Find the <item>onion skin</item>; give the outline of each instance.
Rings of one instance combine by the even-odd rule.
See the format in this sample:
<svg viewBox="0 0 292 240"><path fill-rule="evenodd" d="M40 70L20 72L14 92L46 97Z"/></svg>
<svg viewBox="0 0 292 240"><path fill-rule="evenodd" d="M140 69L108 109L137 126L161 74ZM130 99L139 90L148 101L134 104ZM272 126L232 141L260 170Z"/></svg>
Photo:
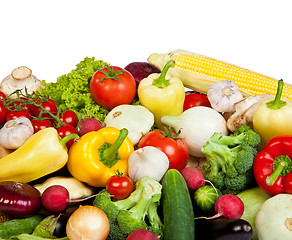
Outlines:
<svg viewBox="0 0 292 240"><path fill-rule="evenodd" d="M84 205L86 206L81 206L73 212L69 218L67 223L66 228L67 237L71 240L78 240L82 239L91 240L105 240L109 233L110 229L110 225L109 220L107 216L100 208L90 205Z"/></svg>
<svg viewBox="0 0 292 240"><path fill-rule="evenodd" d="M124 69L131 73L134 78L136 82L137 88L139 84L144 78L147 78L150 74L155 73L161 73L161 72L158 68L151 64L147 62L131 62L133 63L129 63Z"/></svg>
<svg viewBox="0 0 292 240"><path fill-rule="evenodd" d="M0 211L10 216L17 218L21 218L30 216L37 212L41 208L41 203L40 192L36 189L28 184L12 181L4 181L0 183Z"/></svg>

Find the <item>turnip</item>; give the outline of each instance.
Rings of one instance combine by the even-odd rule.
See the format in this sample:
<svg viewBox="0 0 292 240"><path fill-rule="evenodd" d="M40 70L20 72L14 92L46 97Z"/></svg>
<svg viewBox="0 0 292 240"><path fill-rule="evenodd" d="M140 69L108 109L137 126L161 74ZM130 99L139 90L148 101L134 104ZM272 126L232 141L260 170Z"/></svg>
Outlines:
<svg viewBox="0 0 292 240"><path fill-rule="evenodd" d="M185 167L185 168L180 171L180 172L184 178L187 184L189 191L194 191L205 185L205 181L206 181L201 171L194 167Z"/></svg>
<svg viewBox="0 0 292 240"><path fill-rule="evenodd" d="M159 240L159 238L152 232L148 230L144 229L138 229L134 231L130 233L130 234L127 238L126 240L138 240L136 239L143 240Z"/></svg>
<svg viewBox="0 0 292 240"><path fill-rule="evenodd" d="M150 74L155 73L160 73L161 71L153 65L147 62L131 62L133 63L129 63L124 69L131 73L134 78L136 82L137 88L140 82L140 81L149 76Z"/></svg>
<svg viewBox="0 0 292 240"><path fill-rule="evenodd" d="M99 120L92 118L85 118L80 121L77 126L77 130L80 137L81 136L87 133L92 131L96 131L102 128L102 125Z"/></svg>
<svg viewBox="0 0 292 240"><path fill-rule="evenodd" d="M41 202L44 208L51 212L61 212L66 209L69 203L76 203L84 201L97 195L92 195L86 198L73 200L70 200L69 195L69 191L64 187L60 185L53 185L49 187L42 193L41 198Z"/></svg>

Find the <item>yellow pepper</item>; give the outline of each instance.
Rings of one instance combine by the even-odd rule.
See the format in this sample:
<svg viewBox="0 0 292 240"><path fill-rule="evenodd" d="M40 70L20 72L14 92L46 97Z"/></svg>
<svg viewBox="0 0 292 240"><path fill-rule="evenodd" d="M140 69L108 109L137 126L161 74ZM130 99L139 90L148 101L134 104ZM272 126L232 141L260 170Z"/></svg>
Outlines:
<svg viewBox="0 0 292 240"><path fill-rule="evenodd" d="M183 107L185 98L185 90L184 86L182 82L179 78L175 77L170 77L167 73L168 69L175 66L174 60L170 60L172 61L167 62L160 75L156 73L151 74L140 82L138 88L138 96L141 103L146 108L153 113L154 117L155 123L159 129L165 129L161 121L161 117L166 115L171 116L176 116L180 115L183 111Z"/></svg>
<svg viewBox="0 0 292 240"><path fill-rule="evenodd" d="M94 187L105 187L108 179L112 176L116 174L117 170L124 175L128 175L128 159L130 155L134 150L134 147L131 141L127 136L128 132L126 128L121 130L113 127L105 127L97 131L90 132L84 135L76 142L72 145L69 151L69 159L67 165L69 171L73 177Z"/></svg>
<svg viewBox="0 0 292 240"><path fill-rule="evenodd" d="M286 135L292 135L292 126L291 122L292 116L292 103L288 101L281 100L281 96L283 87L283 80L278 80L278 87L277 92L275 98L271 97L263 100L258 107L253 117L253 127L256 132L261 136L261 144L260 148L263 148L268 141L277 136Z"/></svg>
<svg viewBox="0 0 292 240"><path fill-rule="evenodd" d="M60 138L55 128L49 127L51 128L46 128L39 131L33 135L21 146L13 152L6 156L0 159L0 181L17 181L25 183L32 181L58 170L65 166L68 159L68 155L66 146L66 142L73 138L77 138L79 136L73 133L60 140Z"/></svg>

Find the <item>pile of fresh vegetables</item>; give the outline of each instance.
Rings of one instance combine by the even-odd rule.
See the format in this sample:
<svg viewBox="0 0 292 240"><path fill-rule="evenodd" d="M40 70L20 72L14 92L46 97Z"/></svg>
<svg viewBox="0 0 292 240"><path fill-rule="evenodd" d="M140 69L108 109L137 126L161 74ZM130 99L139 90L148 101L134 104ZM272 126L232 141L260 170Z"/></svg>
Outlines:
<svg viewBox="0 0 292 240"><path fill-rule="evenodd" d="M70 72L59 77L56 82L48 83L37 79L27 67L19 67L0 83L0 234L0 239L71 239L95 239L122 240L143 239L147 240L230 239L289 239L292 235L292 217L290 213L292 188L292 134L287 116L291 113L291 102L280 98L284 83L280 79L276 96L266 94L255 96L243 96L236 83L230 80L218 81L209 86L206 94L186 88L174 69L175 63L172 59L163 66L155 66L147 62L133 62L123 68L111 65L106 62L86 57ZM194 168L194 162L204 159L204 166Z"/></svg>

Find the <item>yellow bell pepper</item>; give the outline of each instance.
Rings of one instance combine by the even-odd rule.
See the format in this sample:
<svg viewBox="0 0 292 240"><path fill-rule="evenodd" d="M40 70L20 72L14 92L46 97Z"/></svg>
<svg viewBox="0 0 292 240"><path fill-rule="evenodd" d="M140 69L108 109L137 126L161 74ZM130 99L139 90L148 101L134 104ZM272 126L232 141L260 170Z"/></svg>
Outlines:
<svg viewBox="0 0 292 240"><path fill-rule="evenodd" d="M184 86L182 82L179 78L175 77L170 77L167 73L168 69L175 66L174 60L170 60L172 61L167 62L160 75L156 73L151 74L140 82L138 88L138 96L141 103L146 108L153 113L154 117L155 123L159 129L165 129L161 121L161 117L166 115L171 116L176 116L180 115L183 111L183 107L185 98L185 91Z"/></svg>
<svg viewBox="0 0 292 240"><path fill-rule="evenodd" d="M90 132L84 135L76 142L72 145L69 151L69 159L67 165L69 171L73 177L94 187L105 187L108 179L112 176L116 174L117 170L125 175L128 175L128 159L130 155L134 150L134 147L131 141L127 136L128 132L126 128L121 130L113 127L105 127L97 131Z"/></svg>
<svg viewBox="0 0 292 240"><path fill-rule="evenodd" d="M267 98L262 101L258 107L253 117L253 127L256 132L261 136L261 144L260 148L263 148L268 141L277 136L286 135L292 135L292 126L291 122L292 116L292 103L288 101L281 100L281 96L283 87L283 80L278 80L278 87L277 92L275 98L271 97L272 98Z"/></svg>
<svg viewBox="0 0 292 240"><path fill-rule="evenodd" d="M66 142L73 138L77 138L79 136L73 133L60 140L60 138L55 128L49 127L51 128L46 128L39 131L33 135L21 146L13 152L6 156L0 159L0 181L17 181L25 183L32 181L58 170L67 164L68 154L66 146Z"/></svg>

